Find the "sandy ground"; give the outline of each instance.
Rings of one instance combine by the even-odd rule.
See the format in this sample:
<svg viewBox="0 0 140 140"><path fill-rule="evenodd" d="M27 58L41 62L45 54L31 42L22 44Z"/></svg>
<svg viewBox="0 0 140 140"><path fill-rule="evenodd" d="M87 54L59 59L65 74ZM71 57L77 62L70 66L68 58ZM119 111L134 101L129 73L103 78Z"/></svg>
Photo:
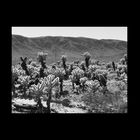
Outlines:
<svg viewBox="0 0 140 140"><path fill-rule="evenodd" d="M63 104L51 103L51 108L54 109L59 113L85 113L88 111L85 109L82 109L82 106L84 108L84 105L83 105L79 103L79 105L77 102L73 102L69 105L71 105L71 107L67 107L62 105ZM34 100L24 99L15 98L15 99L11 101L19 105L24 105L22 104L31 105L36 105L36 102ZM47 107L46 104L46 102L44 101L42 101L43 106L46 107ZM11 113L20 113L15 111L13 112Z"/></svg>

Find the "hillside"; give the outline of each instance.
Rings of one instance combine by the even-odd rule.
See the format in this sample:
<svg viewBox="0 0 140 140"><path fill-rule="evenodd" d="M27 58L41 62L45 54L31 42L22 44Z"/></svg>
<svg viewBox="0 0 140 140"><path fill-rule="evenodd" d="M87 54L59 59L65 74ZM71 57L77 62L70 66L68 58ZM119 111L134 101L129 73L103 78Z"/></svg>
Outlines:
<svg viewBox="0 0 140 140"><path fill-rule="evenodd" d="M100 40L82 37L64 37L60 36L52 37L53 36L39 37L31 38L25 37L18 35L12 35L12 64L17 64L15 63L19 62L19 57L22 56L26 56L31 58L36 59L37 53L39 51L45 51L49 54L47 59L47 63L49 64L59 60L62 54L66 54L68 57L68 61L72 61L76 59L82 60L83 58L81 54L86 51L90 52L93 58L105 61L105 62L112 61L117 61L125 54L123 53L127 53L127 42L119 40L113 40L109 39L109 40L104 39Z"/></svg>

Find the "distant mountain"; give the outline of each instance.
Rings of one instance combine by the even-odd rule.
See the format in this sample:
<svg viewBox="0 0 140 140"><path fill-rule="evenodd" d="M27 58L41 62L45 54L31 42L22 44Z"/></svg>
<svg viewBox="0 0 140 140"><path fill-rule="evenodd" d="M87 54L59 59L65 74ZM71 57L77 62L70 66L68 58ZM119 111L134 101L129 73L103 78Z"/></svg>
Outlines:
<svg viewBox="0 0 140 140"><path fill-rule="evenodd" d="M30 38L18 35L12 35L12 64L19 62L19 57L22 56L26 56L31 58L36 59L37 53L39 51L44 51L48 52L47 64L48 63L49 64L54 62L60 60L61 55L66 54L68 58L68 61L73 61L79 59L79 60L83 60L83 56L81 54L88 50L92 56L92 58L102 60L106 62L111 61L118 61L126 52L127 54L127 43L126 41L107 39L102 39L100 40L82 37L70 37L56 36L52 36L40 37Z"/></svg>

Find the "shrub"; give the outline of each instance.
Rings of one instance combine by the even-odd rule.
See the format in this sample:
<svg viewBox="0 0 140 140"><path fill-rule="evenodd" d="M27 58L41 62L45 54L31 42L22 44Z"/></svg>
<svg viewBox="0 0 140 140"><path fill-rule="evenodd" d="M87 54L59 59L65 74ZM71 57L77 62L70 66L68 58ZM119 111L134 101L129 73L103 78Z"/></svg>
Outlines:
<svg viewBox="0 0 140 140"><path fill-rule="evenodd" d="M103 95L105 94L100 94L100 92L96 92L94 93L90 91L85 94L83 94L82 99L87 106L89 108L90 112L99 113L123 113L127 112L127 102L124 101L122 97L118 94L111 94Z"/></svg>
<svg viewBox="0 0 140 140"><path fill-rule="evenodd" d="M111 80L107 82L107 88L110 93L115 94L121 93L124 89L125 91L127 87L125 83L121 81Z"/></svg>

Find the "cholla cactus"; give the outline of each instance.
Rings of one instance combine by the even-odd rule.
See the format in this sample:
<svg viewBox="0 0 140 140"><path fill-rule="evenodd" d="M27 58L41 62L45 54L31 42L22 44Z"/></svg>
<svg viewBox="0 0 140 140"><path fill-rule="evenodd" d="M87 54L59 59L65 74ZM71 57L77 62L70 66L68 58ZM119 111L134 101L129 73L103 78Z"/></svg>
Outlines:
<svg viewBox="0 0 140 140"><path fill-rule="evenodd" d="M120 74L124 73L124 71L127 75L127 66L125 65L118 65L117 68L117 72L118 70Z"/></svg>
<svg viewBox="0 0 140 140"><path fill-rule="evenodd" d="M30 65L33 61L31 58L28 60L28 65Z"/></svg>
<svg viewBox="0 0 140 140"><path fill-rule="evenodd" d="M122 76L121 75L120 70L118 69L116 70L117 76L118 77Z"/></svg>
<svg viewBox="0 0 140 140"><path fill-rule="evenodd" d="M82 77L84 78L80 78L80 82L82 87L82 91L86 90L85 89L85 84L88 79L86 78L88 77Z"/></svg>
<svg viewBox="0 0 140 140"><path fill-rule="evenodd" d="M92 93L94 93L99 89L100 85L99 81L97 80L93 80L95 81L92 80L90 81L86 81L85 85L87 85Z"/></svg>
<svg viewBox="0 0 140 140"><path fill-rule="evenodd" d="M112 68L112 63L110 62L109 61L106 65L106 67L107 69Z"/></svg>
<svg viewBox="0 0 140 140"><path fill-rule="evenodd" d="M78 80L83 77L84 77L84 71L79 68L77 68L72 71L72 75L73 75L75 79L73 80Z"/></svg>
<svg viewBox="0 0 140 140"><path fill-rule="evenodd" d="M75 60L74 63L75 64L78 66L79 62L79 60Z"/></svg>
<svg viewBox="0 0 140 140"><path fill-rule="evenodd" d="M116 66L114 61L112 61L112 66L115 72L116 69Z"/></svg>
<svg viewBox="0 0 140 140"><path fill-rule="evenodd" d="M121 57L120 62L122 65L125 65L125 60L126 59L122 58Z"/></svg>
<svg viewBox="0 0 140 140"><path fill-rule="evenodd" d="M84 71L86 71L85 64L85 62L83 60L80 64L81 69Z"/></svg>
<svg viewBox="0 0 140 140"><path fill-rule="evenodd" d="M80 83L83 84L88 80L87 77L82 77L84 78L80 78Z"/></svg>
<svg viewBox="0 0 140 140"><path fill-rule="evenodd" d="M96 71L97 68L96 65L90 65L89 67L89 71L92 73Z"/></svg>
<svg viewBox="0 0 140 140"><path fill-rule="evenodd" d="M85 64L88 70L89 63L89 59L90 61L91 56L89 52L86 52L83 54L85 58Z"/></svg>
<svg viewBox="0 0 140 140"><path fill-rule="evenodd" d="M29 75L29 71L28 70L26 62L27 64L27 57L24 58L24 59L21 57L20 56L21 62L22 60L21 66L24 71L25 69L26 74Z"/></svg>
<svg viewBox="0 0 140 140"><path fill-rule="evenodd" d="M22 75L25 76L26 75L24 70L23 70L18 67L16 67L12 66L12 72L13 74L17 74L18 76Z"/></svg>
<svg viewBox="0 0 140 140"><path fill-rule="evenodd" d="M95 74L100 74L104 76L105 77L107 77L108 73L108 71L106 70L96 69Z"/></svg>
<svg viewBox="0 0 140 140"><path fill-rule="evenodd" d="M33 61L29 64L34 67L38 67L39 65L38 66L37 62Z"/></svg>
<svg viewBox="0 0 140 140"><path fill-rule="evenodd" d="M42 113L43 104L42 106L41 100L41 96L45 95L44 94L44 90L43 92L45 84L42 80L42 83L38 83L37 85L32 85L32 87L30 89L31 96L35 98L33 99L37 102L37 106L40 112L41 111Z"/></svg>
<svg viewBox="0 0 140 140"><path fill-rule="evenodd" d="M20 76L26 75L24 70L20 70L20 67L18 66L14 66L16 67L12 66L12 91L14 96L15 94L15 86L16 82L18 82L19 75Z"/></svg>
<svg viewBox="0 0 140 140"><path fill-rule="evenodd" d="M91 59L91 65L95 65L95 59Z"/></svg>
<svg viewBox="0 0 140 140"><path fill-rule="evenodd" d="M17 81L18 77L17 73L12 73L12 91L14 96L15 94L15 82Z"/></svg>
<svg viewBox="0 0 140 140"><path fill-rule="evenodd" d="M13 66L12 67L12 80L14 80L18 78L19 74L19 70L17 69Z"/></svg>
<svg viewBox="0 0 140 140"><path fill-rule="evenodd" d="M54 72L54 74L55 76L61 78L59 79L63 79L65 74L65 70L62 68L57 68Z"/></svg>
<svg viewBox="0 0 140 140"><path fill-rule="evenodd" d="M34 91L33 97L34 95L38 103L41 103L41 97L45 97L43 98L47 99L47 104L46 102L48 111L49 114L51 110L50 109L50 104L52 93L52 88L59 85L59 77L55 78L55 76L50 74L51 75L49 75L43 79L42 77L40 80L42 82L37 84L39 85L33 85L31 89L32 90ZM40 109L42 106L43 105L40 105Z"/></svg>
<svg viewBox="0 0 140 140"><path fill-rule="evenodd" d="M124 57L126 65L127 65L127 54L125 54Z"/></svg>
<svg viewBox="0 0 140 140"><path fill-rule="evenodd" d="M59 61L57 61L56 65L57 63L57 66L59 66L61 62Z"/></svg>
<svg viewBox="0 0 140 140"><path fill-rule="evenodd" d="M23 92L23 96L27 95L26 94L26 92L28 88L30 80L30 76L22 76L22 75L18 77L18 82L21 84Z"/></svg>
<svg viewBox="0 0 140 140"><path fill-rule="evenodd" d="M92 77L92 73L88 70L86 70L84 74L84 76L88 78L89 79L93 78Z"/></svg>
<svg viewBox="0 0 140 140"><path fill-rule="evenodd" d="M30 91L31 91L33 98L34 96L35 101L38 101L43 94L44 96L44 90L45 84L43 80L40 84L39 82L36 86L35 84L30 87Z"/></svg>
<svg viewBox="0 0 140 140"><path fill-rule="evenodd" d="M18 77L18 81L23 84L28 84L29 80L30 80L30 76L22 76L22 75Z"/></svg>
<svg viewBox="0 0 140 140"><path fill-rule="evenodd" d="M57 68L54 73L54 74L57 78L58 76L60 80L60 93L64 92L63 91L63 82L65 75L66 74L64 69L62 68Z"/></svg>
<svg viewBox="0 0 140 140"><path fill-rule="evenodd" d="M45 87L44 91L47 91L48 92L48 96L47 103L48 113L52 112L51 111L50 108L50 104L52 93L52 88L56 86L59 86L59 77L55 78L55 76L53 75L49 75L49 77L48 75L46 79L46 76L44 79L46 87Z"/></svg>
<svg viewBox="0 0 140 140"><path fill-rule="evenodd" d="M67 56L66 55L62 55L61 59L62 61L62 65L65 71L65 79L68 79L68 74L66 62L67 60Z"/></svg>
<svg viewBox="0 0 140 140"><path fill-rule="evenodd" d="M44 68L42 66L39 71L39 74L40 78L43 77L45 77Z"/></svg>
<svg viewBox="0 0 140 140"><path fill-rule="evenodd" d="M46 64L46 58L48 54L49 53L40 52L39 51L37 55L37 59L41 64L42 68L45 69L46 67L45 62Z"/></svg>
<svg viewBox="0 0 140 140"><path fill-rule="evenodd" d="M67 56L66 55L62 55L62 56L61 58L63 67L66 71L66 66Z"/></svg>
<svg viewBox="0 0 140 140"><path fill-rule="evenodd" d="M76 83L76 85L80 85L80 78L84 77L84 71L79 68L77 68L72 71L72 76L70 76L71 81L72 81L73 89L74 91L74 83Z"/></svg>
<svg viewBox="0 0 140 140"><path fill-rule="evenodd" d="M49 75L46 77L44 77L44 80L46 88L44 88L48 90L46 91L48 91L55 86L58 86L59 84L59 77L55 78L55 75L49 74L51 75Z"/></svg>
<svg viewBox="0 0 140 140"><path fill-rule="evenodd" d="M28 65L28 70L30 75L31 75L35 72L33 71L39 71L38 68L37 68L32 65Z"/></svg>
<svg viewBox="0 0 140 140"><path fill-rule="evenodd" d="M73 70L74 69L73 64L70 64L68 69L67 70L68 75L71 75L71 73Z"/></svg>

